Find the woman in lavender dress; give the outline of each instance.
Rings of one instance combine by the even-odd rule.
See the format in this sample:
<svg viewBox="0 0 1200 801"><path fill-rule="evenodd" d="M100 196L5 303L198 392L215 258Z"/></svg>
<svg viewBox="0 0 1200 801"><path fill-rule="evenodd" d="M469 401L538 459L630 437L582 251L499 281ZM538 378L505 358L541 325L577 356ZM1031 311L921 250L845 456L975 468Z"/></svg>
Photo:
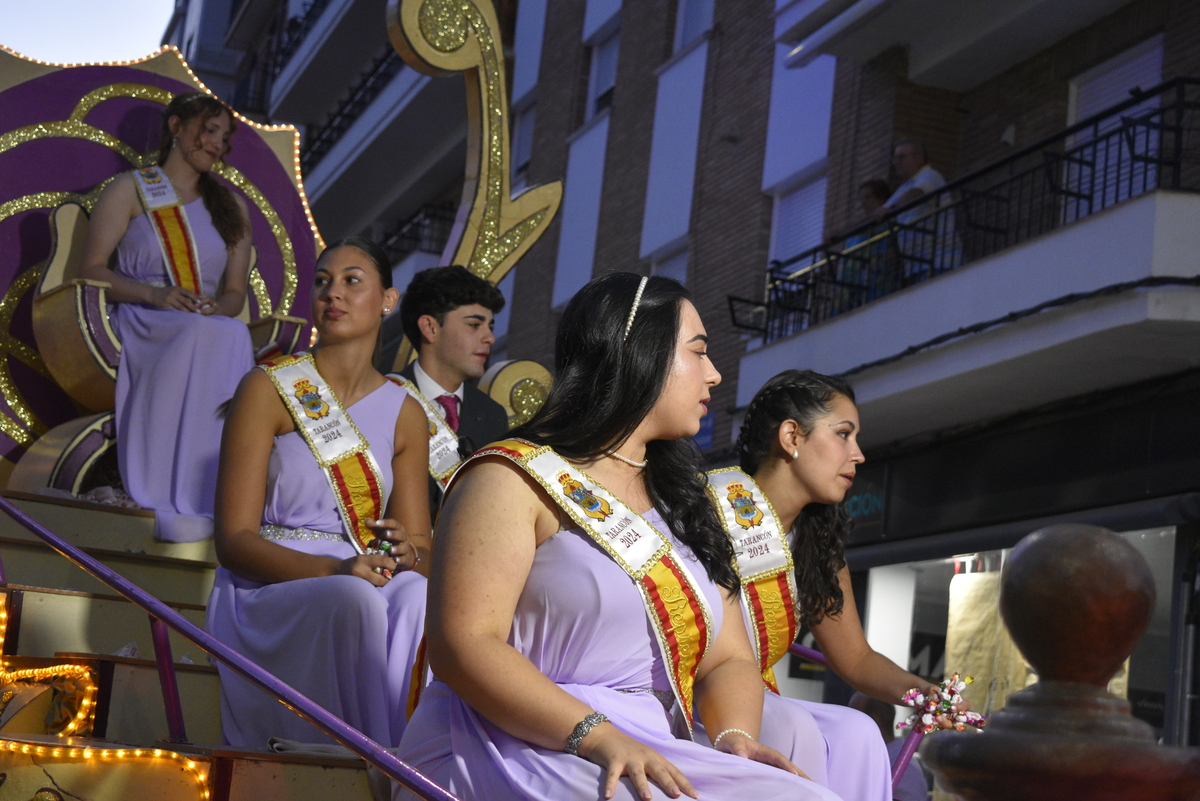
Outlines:
<svg viewBox="0 0 1200 801"><path fill-rule="evenodd" d="M329 247L317 261L312 310L321 341L311 357L317 373L366 439L379 470L386 513L368 524L391 553L361 554L351 543L330 485L267 371L251 369L239 386L225 423L217 494L215 542L220 563L208 606L209 632L384 746L396 746L404 729L408 683L424 616L430 526L427 496L428 428L423 411L400 387L386 380L371 364L382 319L398 302L386 255L367 239L351 238ZM330 742L324 734L228 670L221 669L223 737L232 745L264 748L271 736L308 742Z"/></svg>
<svg viewBox="0 0 1200 801"><path fill-rule="evenodd" d="M116 304L112 317L122 346L116 389L117 456L125 490L142 507L156 511L155 536L168 541L193 541L211 536L218 452L221 429L218 408L231 397L242 374L254 365L248 327L234 318L244 305L251 246L245 203L209 174L226 151L236 123L227 107L203 91L177 95L165 110L159 163L184 208L198 255L202 293L172 285L155 230L142 204L133 172L121 174L102 192L93 211L80 273L83 278L109 282L108 299ZM108 266L115 251L115 271Z"/></svg>
<svg viewBox="0 0 1200 801"><path fill-rule="evenodd" d="M757 740L763 697L761 680L740 617L731 548L706 497L690 437L697 432L719 374L707 358L705 330L683 287L670 279L617 273L593 280L574 297L562 316L556 342L556 382L540 412L512 435L552 450L630 510L645 513L641 524L613 505L614 520L635 520L623 539L649 522L673 547L710 609L711 644L695 671L695 708L717 735L717 752L681 736L670 711L673 685L638 586L597 541L569 521L543 485L506 458L485 456L468 463L452 486L439 520L426 629L429 661L435 679L424 691L398 750L399 756L464 799L555 801L566 799L701 797L715 801L752 798L758 801L831 801L838 796L803 777L789 761ZM592 514L604 517L604 504L591 504Z"/></svg>
<svg viewBox="0 0 1200 801"><path fill-rule="evenodd" d="M857 611L842 546L851 521L841 504L864 457L856 441L860 426L853 390L843 379L795 369L784 371L767 382L749 404L736 444L742 471L751 476L775 511L793 552L800 619L811 629L818 645L836 673L862 693L899 706L906 691L917 686L927 692L932 684L895 664L868 645ZM874 721L852 708L793 699L766 693L762 739L848 801L885 801L892 798L888 753ZM819 737L797 736L797 732L818 731Z"/></svg>

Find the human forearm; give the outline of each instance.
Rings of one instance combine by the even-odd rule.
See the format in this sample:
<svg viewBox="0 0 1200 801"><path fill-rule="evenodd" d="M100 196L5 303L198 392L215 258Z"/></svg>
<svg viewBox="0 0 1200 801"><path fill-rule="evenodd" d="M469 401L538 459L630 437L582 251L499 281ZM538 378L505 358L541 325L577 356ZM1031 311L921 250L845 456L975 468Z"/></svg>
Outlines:
<svg viewBox="0 0 1200 801"><path fill-rule="evenodd" d="M246 292L233 289L229 289L222 293L216 300L214 313L217 314L230 317L237 317L241 312L245 304Z"/></svg>
<svg viewBox="0 0 1200 801"><path fill-rule="evenodd" d="M552 750L564 750L568 737L583 718L595 710L560 688L534 667L528 659L502 640L493 636L463 636L448 638L429 633L428 638L429 663L436 677L445 683L482 716L512 736Z"/></svg>
<svg viewBox="0 0 1200 801"><path fill-rule="evenodd" d="M256 530L224 531L218 528L216 539L216 549L219 562L225 568L244 578L263 583L275 583L292 580L325 576L336 574L341 560L333 557L310 554L263 539Z"/></svg>
<svg viewBox="0 0 1200 801"><path fill-rule="evenodd" d="M900 704L903 694L913 687L923 687L930 682L901 668L890 659L870 648L866 653L849 664L840 664L831 658L831 668L855 689L869 696L895 704Z"/></svg>
<svg viewBox="0 0 1200 801"><path fill-rule="evenodd" d="M696 710L710 737L715 738L722 732L731 729L741 730L753 738L758 739L761 724L764 687L761 676L754 661L746 659L730 659L710 671L695 687Z"/></svg>
<svg viewBox="0 0 1200 801"><path fill-rule="evenodd" d="M137 303L152 304L154 300L153 294L155 287L149 284L126 277L117 273L106 266L93 264L85 266L80 270L80 277L87 280L107 282L111 286L106 291L107 299L112 302Z"/></svg>

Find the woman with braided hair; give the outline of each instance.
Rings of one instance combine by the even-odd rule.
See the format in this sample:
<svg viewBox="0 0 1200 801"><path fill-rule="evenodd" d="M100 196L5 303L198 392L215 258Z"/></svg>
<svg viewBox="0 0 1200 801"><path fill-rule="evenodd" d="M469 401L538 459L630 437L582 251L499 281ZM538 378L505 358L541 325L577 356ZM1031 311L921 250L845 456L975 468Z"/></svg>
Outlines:
<svg viewBox="0 0 1200 801"><path fill-rule="evenodd" d="M909 688L932 686L875 651L866 641L854 601L842 545L852 522L841 504L864 457L856 441L860 425L852 387L839 378L794 369L782 372L767 382L750 403L736 443L740 466L709 473L709 491L733 543L742 584L743 610L747 616L761 670L769 690L775 689L773 667L796 637L800 623L807 624L833 670L858 691L896 705ZM765 697L761 740L786 755L811 777L849 801L884 801L892 798L888 755L876 724L868 716L847 707L790 699L768 690Z"/></svg>
<svg viewBox="0 0 1200 801"><path fill-rule="evenodd" d="M707 357L707 334L684 288L671 279L616 272L590 281L566 306L556 335L556 383L534 418L465 462L450 486L436 526L425 639L433 680L423 691L397 755L467 801L542 801L700 797L715 801L833 801L838 796L799 774L792 763L758 740L764 693L740 612L732 550L708 501L692 443L720 375ZM716 750L689 740L694 710L710 725ZM394 798L412 798L399 788Z"/></svg>

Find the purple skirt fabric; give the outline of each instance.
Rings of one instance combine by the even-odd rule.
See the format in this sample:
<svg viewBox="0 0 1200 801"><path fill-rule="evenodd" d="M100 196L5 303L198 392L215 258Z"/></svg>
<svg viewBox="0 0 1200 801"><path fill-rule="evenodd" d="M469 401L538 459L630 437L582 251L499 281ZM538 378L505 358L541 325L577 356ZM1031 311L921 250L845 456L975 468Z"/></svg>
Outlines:
<svg viewBox="0 0 1200 801"><path fill-rule="evenodd" d="M355 576L327 576L262 585L219 567L208 605L209 632L373 739L389 747L398 744L406 726L405 708L414 658L423 632L426 580L417 573L400 573L379 589ZM297 432L277 437L270 461L264 523L336 533L345 532L331 490L307 444ZM225 741L234 746L264 748L271 736L308 742L332 742L327 736L239 677L220 666L222 727ZM407 392L389 382L348 409L369 444L381 470L385 492L390 495L396 419ZM345 559L356 554L348 539L341 540L289 540L278 543L304 552Z"/></svg>
<svg viewBox="0 0 1200 801"><path fill-rule="evenodd" d="M778 769L722 753L673 735L672 717L652 694L618 692L622 689L671 689L638 590L619 566L581 531L561 531L539 546L515 612L509 643L561 688L609 717L620 730L658 750L681 770L708 801L784 801L837 801L836 793ZM437 679L425 691L397 751L399 756L466 801L554 801L602 798L603 772L599 766L565 752L537 747L508 734L482 717ZM714 612L714 628L722 623L720 591L686 549L678 546ZM615 798L626 801L639 799L630 780L620 781ZM662 532L667 529L655 512L646 515ZM398 787L393 798L407 801L413 797ZM655 799L668 798L654 785Z"/></svg>
<svg viewBox="0 0 1200 801"><path fill-rule="evenodd" d="M115 305L112 316L122 347L117 379L115 413L119 467L126 491L140 506L156 511L155 537L170 541L193 541L211 537L220 440L223 422L217 410L233 395L242 376L255 365L247 325L235 319L124 303ZM169 283L158 243L148 219L142 214L131 221L117 251L119 273L136 280L164 285ZM205 293L214 297L225 268L228 253L201 199L185 206L200 254L202 283Z"/></svg>

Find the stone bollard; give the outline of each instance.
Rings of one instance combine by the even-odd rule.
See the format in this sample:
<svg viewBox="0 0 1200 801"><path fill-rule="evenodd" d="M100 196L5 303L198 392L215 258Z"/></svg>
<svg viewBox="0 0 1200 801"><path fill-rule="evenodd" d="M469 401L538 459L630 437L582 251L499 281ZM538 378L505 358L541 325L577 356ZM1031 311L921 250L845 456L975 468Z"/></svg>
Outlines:
<svg viewBox="0 0 1200 801"><path fill-rule="evenodd" d="M1039 683L1009 696L1006 707L992 715L984 732L942 732L927 738L920 749L923 761L934 773L941 788L966 801L1178 801L1200 798L1200 750L1158 746L1151 726L1131 716L1129 704L1104 689L1141 638L1152 614L1155 598L1153 578L1144 558L1129 543L1106 529L1083 525L1056 525L1031 533L1014 548L1001 577L1000 612L1017 646L1039 676Z"/></svg>

